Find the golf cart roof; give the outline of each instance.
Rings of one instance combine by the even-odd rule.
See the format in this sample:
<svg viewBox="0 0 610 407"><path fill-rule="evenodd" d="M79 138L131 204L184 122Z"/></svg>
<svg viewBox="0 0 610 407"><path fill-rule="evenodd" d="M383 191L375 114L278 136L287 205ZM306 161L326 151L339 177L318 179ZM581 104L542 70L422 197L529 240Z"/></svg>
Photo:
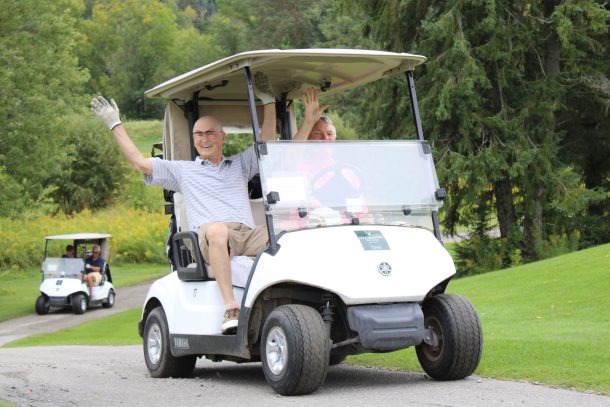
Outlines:
<svg viewBox="0 0 610 407"><path fill-rule="evenodd" d="M74 234L68 234L60 235L46 236L45 239L48 240L93 240L109 238L112 236L110 234L96 233L76 233Z"/></svg>
<svg viewBox="0 0 610 407"><path fill-rule="evenodd" d="M199 98L222 101L234 100L239 101L247 100L243 68L248 65L253 72L261 71L265 73L271 82L277 100L281 99L281 94L286 94L288 100L299 97L307 88L314 87L320 88L328 94L359 86L386 77L403 73L426 61L426 57L414 54L352 49L301 49L285 50L273 49L246 52L222 59L180 75L161 84L146 92L147 97L187 101L191 100L195 92L199 92Z"/></svg>

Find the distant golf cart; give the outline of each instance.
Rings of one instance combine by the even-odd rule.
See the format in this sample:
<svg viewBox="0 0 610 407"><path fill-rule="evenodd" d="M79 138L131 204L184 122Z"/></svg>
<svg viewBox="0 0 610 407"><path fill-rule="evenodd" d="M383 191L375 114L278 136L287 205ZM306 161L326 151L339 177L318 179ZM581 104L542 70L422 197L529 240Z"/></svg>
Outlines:
<svg viewBox="0 0 610 407"><path fill-rule="evenodd" d="M50 236L45 237L45 244L44 259L41 266L42 280L40 287L41 295L36 299L35 308L37 314L42 315L47 314L51 308L66 308L71 307L75 314L83 314L89 307L99 305L105 308L110 308L114 305L116 292L113 286L108 262L110 234L90 233L71 234ZM91 255L91 248L96 244L101 246L101 256L105 261L102 271L102 281L92 288L92 295L90 299L87 284L82 280L85 273L85 259ZM73 245L75 252L75 258L63 257L66 245Z"/></svg>
<svg viewBox="0 0 610 407"><path fill-rule="evenodd" d="M307 49L299 50L264 50L241 53L188 72L147 91L149 97L166 99L162 160L193 160L197 154L193 146L192 127L199 116L212 115L220 119L226 133L252 132L260 170L259 194L253 184L249 191L254 223L267 225L269 245L253 259L232 259L233 291L242 309L235 335L221 335L224 305L211 267L202 259L195 231L189 230L181 193L166 191L167 212L171 217L167 251L173 272L153 283L144 302L139 328L147 367L152 377L185 377L191 374L199 356L215 361L260 362L268 384L282 396L315 392L324 381L329 366L340 363L350 354L390 352L414 346L422 368L435 380L455 380L471 375L480 363L483 343L481 324L475 308L464 296L444 293L456 270L451 256L443 246L437 214L446 193L438 184L430 145L424 140L415 90L413 70L427 59L419 55L378 51L335 49ZM404 97L413 107L413 122L403 134L362 135L362 140L306 142L291 141L297 128L294 102L311 86L331 95L386 78L396 81L398 76L404 77ZM262 142L260 136L262 108L253 91L253 79L259 70L267 76L274 90L281 140ZM382 103L392 109L386 100L372 100L370 105Z"/></svg>

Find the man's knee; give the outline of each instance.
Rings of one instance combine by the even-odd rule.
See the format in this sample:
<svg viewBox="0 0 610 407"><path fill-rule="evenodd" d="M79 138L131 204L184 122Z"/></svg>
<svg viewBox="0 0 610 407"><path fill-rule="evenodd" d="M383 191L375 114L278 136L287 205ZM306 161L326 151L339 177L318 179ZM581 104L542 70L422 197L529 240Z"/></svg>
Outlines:
<svg viewBox="0 0 610 407"><path fill-rule="evenodd" d="M228 227L224 224L220 223L216 223L208 226L205 233L207 241L211 245L225 245L228 243L229 235L229 231Z"/></svg>

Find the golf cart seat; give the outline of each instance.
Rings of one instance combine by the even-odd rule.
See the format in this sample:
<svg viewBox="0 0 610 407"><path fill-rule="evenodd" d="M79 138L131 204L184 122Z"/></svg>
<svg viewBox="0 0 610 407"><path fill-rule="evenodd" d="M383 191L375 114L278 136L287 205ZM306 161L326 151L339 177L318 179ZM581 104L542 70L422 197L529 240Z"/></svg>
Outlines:
<svg viewBox="0 0 610 407"><path fill-rule="evenodd" d="M188 229L188 224L183 202L183 197L181 193L175 192L173 196L174 209L176 218L176 228L177 232L173 235L171 240L173 261L179 278L184 281L204 281L215 280L214 272L211 266L204 261L200 248L198 240L198 236L195 232ZM234 286L244 287L253 263L252 258L245 256L234 256L231 261L231 267ZM262 198L259 198L260 202L260 210L262 215L262 220L264 223L264 216L262 204Z"/></svg>
<svg viewBox="0 0 610 407"><path fill-rule="evenodd" d="M105 262L104 261L103 266L100 271L101 277L101 281L96 285L100 286L103 286L107 280L106 270L107 266L107 263Z"/></svg>

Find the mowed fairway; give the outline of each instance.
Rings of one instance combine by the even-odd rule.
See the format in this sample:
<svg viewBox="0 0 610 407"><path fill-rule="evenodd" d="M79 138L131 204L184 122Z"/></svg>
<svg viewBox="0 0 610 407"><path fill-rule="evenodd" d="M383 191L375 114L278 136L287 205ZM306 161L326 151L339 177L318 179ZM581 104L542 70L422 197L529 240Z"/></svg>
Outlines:
<svg viewBox="0 0 610 407"><path fill-rule="evenodd" d="M484 335L484 348L482 360L475 374L490 377L522 380L572 387L582 390L592 390L610 394L610 243L601 246L509 269L451 281L448 291L466 296L476 307L481 317ZM351 362L411 370L421 370L413 349L387 354L361 355L350 358Z"/></svg>

